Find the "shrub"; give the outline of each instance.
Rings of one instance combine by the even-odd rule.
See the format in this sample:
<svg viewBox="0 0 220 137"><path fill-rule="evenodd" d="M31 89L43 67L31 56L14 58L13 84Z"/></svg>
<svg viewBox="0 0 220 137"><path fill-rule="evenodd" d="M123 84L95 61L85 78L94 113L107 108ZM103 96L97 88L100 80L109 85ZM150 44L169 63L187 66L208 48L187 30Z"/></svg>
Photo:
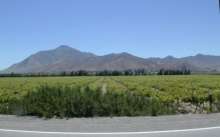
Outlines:
<svg viewBox="0 0 220 137"><path fill-rule="evenodd" d="M72 88L74 87L62 86L52 86L44 85L37 88L35 92L30 92L22 99L23 113L25 115L33 115L37 116L50 118L55 116L60 118L67 117L82 117L105 116L143 116L150 115L155 116L163 114L168 114L170 107L165 107L168 106L158 100L158 99L145 96L142 94L137 94L130 92L122 92L124 93L116 92L109 92L103 93L100 89L92 90L88 87L84 88L78 87Z"/></svg>

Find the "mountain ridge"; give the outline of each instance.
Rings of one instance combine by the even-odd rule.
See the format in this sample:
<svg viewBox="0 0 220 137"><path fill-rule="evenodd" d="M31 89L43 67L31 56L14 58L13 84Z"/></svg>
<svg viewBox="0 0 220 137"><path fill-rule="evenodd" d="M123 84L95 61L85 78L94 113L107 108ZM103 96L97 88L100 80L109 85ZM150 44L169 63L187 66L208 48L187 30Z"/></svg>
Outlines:
<svg viewBox="0 0 220 137"><path fill-rule="evenodd" d="M40 51L36 53L31 55L22 61L18 63L14 64L8 68L2 71L1 73L33 73L46 72L44 73L53 72L60 72L65 71L69 72L72 71L84 70L91 71L114 70L139 69L144 69L148 71L157 71L161 69L181 69L185 68L189 69L194 72L220 72L220 56L212 55L198 54L194 56L190 56L179 58L174 57L169 55L169 56L162 58L152 57L148 58L144 58L136 56L126 52L118 53L113 53L105 55L100 56L89 52L83 52L74 48L70 47L66 45L62 45L54 49L44 51Z"/></svg>

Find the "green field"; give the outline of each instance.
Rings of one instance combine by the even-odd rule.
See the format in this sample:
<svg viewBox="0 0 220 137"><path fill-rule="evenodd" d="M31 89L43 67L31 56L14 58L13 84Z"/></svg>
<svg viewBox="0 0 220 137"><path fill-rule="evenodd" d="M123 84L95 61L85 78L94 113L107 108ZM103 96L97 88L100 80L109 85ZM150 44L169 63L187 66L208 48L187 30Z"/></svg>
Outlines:
<svg viewBox="0 0 220 137"><path fill-rule="evenodd" d="M30 115L34 115L47 117L51 117L55 116L60 117L80 117L103 116L123 116L162 115L184 113L201 113L220 112L220 76L214 75L192 75L190 76L136 76L102 77L36 77L4 78L0 78L0 113L5 114Z"/></svg>

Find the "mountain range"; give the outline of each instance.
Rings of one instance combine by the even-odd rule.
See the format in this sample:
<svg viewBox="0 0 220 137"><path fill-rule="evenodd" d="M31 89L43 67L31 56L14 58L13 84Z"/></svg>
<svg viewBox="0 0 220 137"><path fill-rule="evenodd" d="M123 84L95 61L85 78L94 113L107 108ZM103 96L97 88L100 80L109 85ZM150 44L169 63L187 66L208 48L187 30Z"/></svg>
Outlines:
<svg viewBox="0 0 220 137"><path fill-rule="evenodd" d="M100 56L96 55L92 53L84 52L78 50L71 47L62 45L55 49L45 51L41 51L37 53L30 56L24 60L20 62L15 64L4 70L0 73L36 73L40 72L49 73L53 73L66 71L66 72L82 70L93 71L111 70L144 69L150 71L157 71L161 69L182 69L186 68L191 70L193 72L220 72L220 56L216 56L208 55L198 54L194 56L190 56L181 58L176 58L172 56L168 56L164 58L143 58L135 56L126 52L117 54L111 54Z"/></svg>

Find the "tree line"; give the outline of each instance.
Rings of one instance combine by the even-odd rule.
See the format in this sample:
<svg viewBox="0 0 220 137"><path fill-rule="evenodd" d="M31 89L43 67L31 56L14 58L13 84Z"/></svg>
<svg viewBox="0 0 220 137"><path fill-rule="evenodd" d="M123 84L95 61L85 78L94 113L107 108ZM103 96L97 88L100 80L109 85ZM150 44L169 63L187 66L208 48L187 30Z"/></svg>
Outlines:
<svg viewBox="0 0 220 137"><path fill-rule="evenodd" d="M65 71L57 73L20 73L14 73L4 74L0 74L0 77L40 77L65 76L134 76L151 75L190 75L191 73L192 72L188 69L180 70L172 70L160 69L158 72L148 71L145 69L139 69L131 70L133 69L130 69L121 71L117 70L112 70L94 71L89 71L83 70L67 72Z"/></svg>
<svg viewBox="0 0 220 137"><path fill-rule="evenodd" d="M191 74L191 70L187 69L178 70L166 69L168 70L164 69L160 69L160 72L159 70L158 75L190 75Z"/></svg>
<svg viewBox="0 0 220 137"><path fill-rule="evenodd" d="M139 75L151 75L157 73L155 72L150 72L144 69L139 69L131 70L133 69L130 69L126 70L112 70L94 71L85 71L87 70L71 71L69 72L65 71L53 73L45 73L41 72L37 73L12 73L4 74L0 74L0 77L39 77L56 76L122 76Z"/></svg>

